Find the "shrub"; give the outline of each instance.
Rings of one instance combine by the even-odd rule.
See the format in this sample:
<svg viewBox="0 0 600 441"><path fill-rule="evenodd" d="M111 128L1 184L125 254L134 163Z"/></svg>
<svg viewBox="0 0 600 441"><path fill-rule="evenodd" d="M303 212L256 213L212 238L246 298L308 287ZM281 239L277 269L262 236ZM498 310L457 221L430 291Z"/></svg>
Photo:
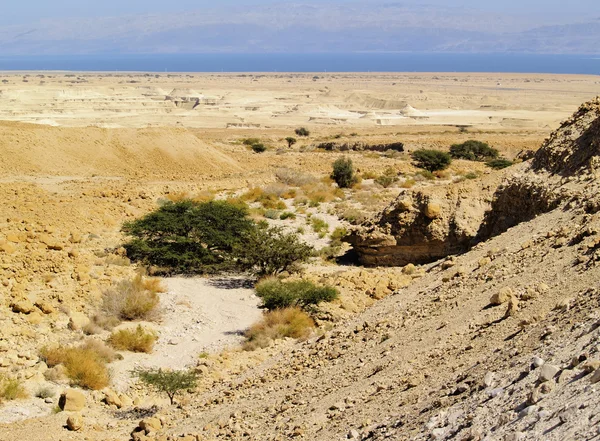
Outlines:
<svg viewBox="0 0 600 441"><path fill-rule="evenodd" d="M260 143L256 143L258 144L253 144L251 147L254 152L257 153L261 153L266 151L267 149L267 148L264 144Z"/></svg>
<svg viewBox="0 0 600 441"><path fill-rule="evenodd" d="M176 371L157 369L147 370L139 369L132 372L138 378L145 384L154 388L160 392L164 393L169 397L171 405L173 405L175 396L179 391L196 388L197 382L197 374L192 371Z"/></svg>
<svg viewBox="0 0 600 441"><path fill-rule="evenodd" d="M259 188L253 188L240 197L245 201L256 202L260 203L264 209L276 209L281 210L287 208L284 202L280 200L280 195L282 195L288 190L274 187L270 187L272 188L264 190Z"/></svg>
<svg viewBox="0 0 600 441"><path fill-rule="evenodd" d="M343 227L337 227L333 232L330 237L333 243L334 242L341 242L349 233L347 229Z"/></svg>
<svg viewBox="0 0 600 441"><path fill-rule="evenodd" d="M123 231L134 239L125 245L130 259L144 263L160 267L163 272L188 274L217 272L221 270L231 268L234 263L231 253L233 249L241 244L241 236L253 228L253 222L247 217L247 207L225 201L212 201L200 203L187 200L178 202L168 202L157 210L140 219L127 223L123 227Z"/></svg>
<svg viewBox="0 0 600 441"><path fill-rule="evenodd" d="M280 309L291 307L296 307L305 308L317 305L322 302L329 302L335 300L339 294L335 288L327 286L318 286L311 282L306 280L283 282L278 279L272 278L261 281L256 287L257 296L262 299L262 307L269 310Z"/></svg>
<svg viewBox="0 0 600 441"><path fill-rule="evenodd" d="M344 158L340 158L333 163L333 171L331 175L331 179L332 179L337 183L340 188L348 188L357 182L351 158Z"/></svg>
<svg viewBox="0 0 600 441"><path fill-rule="evenodd" d="M49 398L53 398L56 394L55 390L50 387L42 387L37 391L35 396L38 398L44 399Z"/></svg>
<svg viewBox="0 0 600 441"><path fill-rule="evenodd" d="M287 168L281 168L276 170L275 175L279 181L285 184L292 186L300 187L314 183L317 179L312 175L299 171L294 170Z"/></svg>
<svg viewBox="0 0 600 441"><path fill-rule="evenodd" d="M310 134L309 130L303 127L302 127L295 130L296 135L302 137L308 137Z"/></svg>
<svg viewBox="0 0 600 441"><path fill-rule="evenodd" d="M416 183L417 182L413 179L406 179L400 186L403 188L412 188Z"/></svg>
<svg viewBox="0 0 600 441"><path fill-rule="evenodd" d="M244 145L251 146L258 144L260 144L260 139L256 138L246 138L242 140L242 142Z"/></svg>
<svg viewBox="0 0 600 441"><path fill-rule="evenodd" d="M107 365L108 360L101 354L90 348L82 347L68 347L60 346L52 349L48 348L43 348L41 352L41 357L50 368L61 364L65 367L67 375L73 385L94 390L100 390L108 386L109 382L109 375Z"/></svg>
<svg viewBox="0 0 600 441"><path fill-rule="evenodd" d="M291 148L294 144L298 143L297 142L296 138L290 137L286 137L285 139L288 144L288 148Z"/></svg>
<svg viewBox="0 0 600 441"><path fill-rule="evenodd" d="M486 162L486 166L487 166L493 169L498 170L506 168L511 166L514 164L512 161L502 158L498 158L500 159L496 159Z"/></svg>
<svg viewBox="0 0 600 441"><path fill-rule="evenodd" d="M470 140L460 144L455 144L450 147L450 155L456 159L462 159L474 161L482 161L496 159L499 154L498 150L491 147L486 143L474 140Z"/></svg>
<svg viewBox="0 0 600 441"><path fill-rule="evenodd" d="M307 338L310 334L315 325L314 322L305 312L298 308L286 308L265 313L262 320L253 326L245 333L246 341L244 344L244 349L249 351L266 347L274 340L286 338Z"/></svg>
<svg viewBox="0 0 600 441"><path fill-rule="evenodd" d="M398 175L396 171L392 167L388 167L383 174L375 179L375 182L385 188L389 187L398 181Z"/></svg>
<svg viewBox="0 0 600 441"><path fill-rule="evenodd" d="M377 173L373 171L364 171L361 176L363 180L372 179L374 179L378 177Z"/></svg>
<svg viewBox="0 0 600 441"><path fill-rule="evenodd" d="M112 317L116 317L122 320L153 320L157 318L158 314L157 310L160 300L158 293L164 291L159 279L151 278L145 278L139 273L133 280L123 280L114 288L107 291L103 294L103 302L102 309L105 316ZM112 324L113 328L117 324L113 322Z"/></svg>
<svg viewBox="0 0 600 441"><path fill-rule="evenodd" d="M273 209L269 209L265 211L264 216L266 218L274 220L279 218L280 216L280 212L277 210Z"/></svg>
<svg viewBox="0 0 600 441"><path fill-rule="evenodd" d="M26 398L27 394L25 389L20 381L16 379L7 378L0 375L0 403L4 400L11 401L22 398Z"/></svg>
<svg viewBox="0 0 600 441"><path fill-rule="evenodd" d="M310 220L312 228L315 233L327 232L329 229L329 225L323 220L319 218L315 217L314 217Z"/></svg>
<svg viewBox="0 0 600 441"><path fill-rule="evenodd" d="M270 227L259 224L256 228L244 235L244 243L236 251L241 266L252 271L259 276L280 274L285 271L291 272L296 271L299 264L308 260L313 255L313 247L302 242L295 233L286 233L281 227Z"/></svg>
<svg viewBox="0 0 600 441"><path fill-rule="evenodd" d="M155 332L146 330L139 324L135 330L129 329L123 329L116 332L111 335L108 341L111 346L118 350L128 351L142 353L148 353L152 352L155 343L158 337Z"/></svg>
<svg viewBox="0 0 600 441"><path fill-rule="evenodd" d="M344 211L341 215L341 219L346 221L352 225L358 225L363 223L368 217L366 213L355 208L351 208Z"/></svg>
<svg viewBox="0 0 600 441"><path fill-rule="evenodd" d="M468 173L464 175L465 178L470 180L477 179L479 177L477 173L471 172Z"/></svg>
<svg viewBox="0 0 600 441"><path fill-rule="evenodd" d="M452 158L448 153L435 150L422 149L414 151L411 155L417 166L431 172L446 169L451 164Z"/></svg>
<svg viewBox="0 0 600 441"><path fill-rule="evenodd" d="M289 219L293 220L296 219L296 214L292 212L287 211L280 214L280 220L285 220Z"/></svg>

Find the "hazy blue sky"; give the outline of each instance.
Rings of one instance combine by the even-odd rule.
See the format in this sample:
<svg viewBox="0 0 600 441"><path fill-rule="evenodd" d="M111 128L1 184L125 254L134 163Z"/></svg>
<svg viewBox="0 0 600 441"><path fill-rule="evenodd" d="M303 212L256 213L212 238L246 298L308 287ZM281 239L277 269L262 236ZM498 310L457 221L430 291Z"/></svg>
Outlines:
<svg viewBox="0 0 600 441"><path fill-rule="evenodd" d="M0 20L4 23L23 23L24 21L46 17L69 17L118 15L125 14L200 9L220 4L242 4L246 5L272 3L302 3L304 0L208 0L96 0L92 1L82 0L25 0L21 1L13 0L0 0L1 11ZM402 3L432 4L463 6L492 11L514 13L528 13L537 11L538 14L552 14L559 17L571 11L578 15L584 15L588 17L600 17L600 2L596 0L501 0L497 1L485 0L403 0ZM320 3L327 2L346 3L342 0L306 0L305 2ZM374 0L362 0L363 4Z"/></svg>

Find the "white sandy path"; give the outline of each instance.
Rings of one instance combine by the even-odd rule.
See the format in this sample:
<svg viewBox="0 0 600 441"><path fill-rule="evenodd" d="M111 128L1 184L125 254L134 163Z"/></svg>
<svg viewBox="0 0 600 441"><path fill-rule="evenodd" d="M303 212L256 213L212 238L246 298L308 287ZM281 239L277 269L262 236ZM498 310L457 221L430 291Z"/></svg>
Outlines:
<svg viewBox="0 0 600 441"><path fill-rule="evenodd" d="M126 390L130 381L130 371L137 367L181 369L195 365L201 352L212 352L238 344L243 340L241 333L261 318L262 313L258 306L260 302L245 279L229 277L212 279L196 278L169 278L162 281L169 291L161 295L162 319L159 324L143 324L152 327L158 331L159 339L152 354L141 354L123 353L124 359L111 364L113 388L122 391Z"/></svg>

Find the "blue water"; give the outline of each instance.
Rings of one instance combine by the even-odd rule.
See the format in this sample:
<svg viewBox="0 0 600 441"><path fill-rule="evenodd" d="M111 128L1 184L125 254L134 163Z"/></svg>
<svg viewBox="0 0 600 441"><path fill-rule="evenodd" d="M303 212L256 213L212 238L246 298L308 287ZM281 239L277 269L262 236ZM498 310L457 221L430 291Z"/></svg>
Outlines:
<svg viewBox="0 0 600 441"><path fill-rule="evenodd" d="M379 53L347 53L345 54L187 54L165 55L160 54L144 55L26 56L0 56L0 70L37 70L92 71L189 72L497 72L579 74L591 74L600 75L600 55L541 55L519 54Z"/></svg>

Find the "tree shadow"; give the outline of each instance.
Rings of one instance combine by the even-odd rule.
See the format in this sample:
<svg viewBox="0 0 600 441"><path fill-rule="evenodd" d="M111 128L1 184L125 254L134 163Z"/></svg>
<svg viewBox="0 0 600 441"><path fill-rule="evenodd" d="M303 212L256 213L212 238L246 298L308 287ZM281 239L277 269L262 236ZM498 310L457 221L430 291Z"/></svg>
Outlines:
<svg viewBox="0 0 600 441"><path fill-rule="evenodd" d="M253 289L255 285L256 281L250 278L216 278L212 279L209 279L207 283L211 286L216 288L223 289Z"/></svg>

